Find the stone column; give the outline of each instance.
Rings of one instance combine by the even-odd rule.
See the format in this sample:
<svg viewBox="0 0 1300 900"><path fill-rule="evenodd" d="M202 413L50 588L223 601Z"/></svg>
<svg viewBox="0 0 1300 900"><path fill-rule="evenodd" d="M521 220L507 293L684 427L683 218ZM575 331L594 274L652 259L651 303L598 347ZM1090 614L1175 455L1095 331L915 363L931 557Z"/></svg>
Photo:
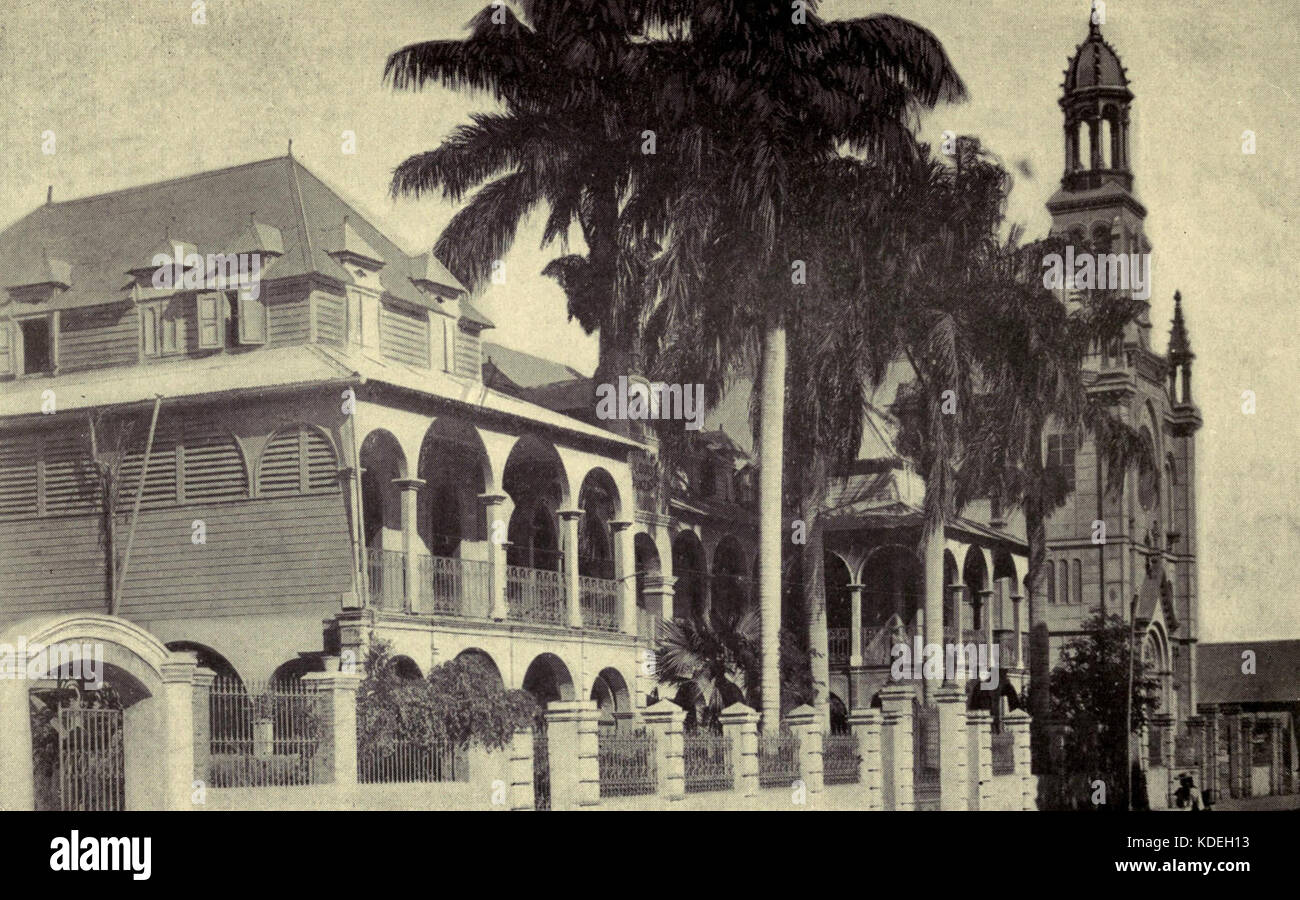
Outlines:
<svg viewBox="0 0 1300 900"><path fill-rule="evenodd" d="M634 536L631 530L632 521L612 521L610 523L614 556L614 576L616 581L617 611L619 618L619 629L622 633L635 636L637 632L637 609Z"/></svg>
<svg viewBox="0 0 1300 900"><path fill-rule="evenodd" d="M1012 710L1004 719L1004 728L1012 734L1014 770L1021 780L1022 810L1031 811L1037 809L1036 792L1036 782L1031 770L1030 733L1031 717L1023 710Z"/></svg>
<svg viewBox="0 0 1300 900"><path fill-rule="evenodd" d="M995 592L986 589L978 592L981 612L981 627L984 633L986 642L990 646L994 643L993 614L993 606L992 599Z"/></svg>
<svg viewBox="0 0 1300 900"><path fill-rule="evenodd" d="M478 496L484 507L484 517L487 530L488 542L487 546L489 574L490 612L491 618L498 621L505 621L509 616L506 589L506 539L508 521L504 514L504 506L509 497L504 494L487 493Z"/></svg>
<svg viewBox="0 0 1300 900"><path fill-rule="evenodd" d="M214 671L204 668L196 668L192 678L193 780L206 784L208 780L211 742L211 701L210 694L216 675Z"/></svg>
<svg viewBox="0 0 1300 900"><path fill-rule="evenodd" d="M579 509L565 509L558 512L563 547L564 569L564 583L567 608L567 620L570 627L581 628L583 624L579 584L578 533L578 525L583 512Z"/></svg>
<svg viewBox="0 0 1300 900"><path fill-rule="evenodd" d="M593 806L599 803L598 730L599 716L595 700L555 701L548 704L546 713L552 809L561 810Z"/></svg>
<svg viewBox="0 0 1300 900"><path fill-rule="evenodd" d="M29 706L30 682L21 676L23 672L5 672L7 677L0 678L0 811L26 811L35 809L32 739ZM19 654L15 660L14 666L26 666L27 659Z"/></svg>
<svg viewBox="0 0 1300 900"><path fill-rule="evenodd" d="M344 786L355 785L357 780L356 692L363 678L359 672L326 671L305 674L302 679L305 685L316 693L317 705L315 710L320 726L317 751L315 759L316 769L314 783L333 784Z"/></svg>
<svg viewBox="0 0 1300 900"><path fill-rule="evenodd" d="M197 666L196 654L188 651L173 651L162 665L163 696L164 712L162 719L164 730L164 761L160 769L165 779L163 794L164 808L168 810L188 810L193 808L190 798L193 792L194 768L194 677Z"/></svg>
<svg viewBox="0 0 1300 900"><path fill-rule="evenodd" d="M757 795L759 787L758 734L759 713L742 703L736 703L726 708L720 716L723 733L730 740L732 764L736 791L740 797L753 797Z"/></svg>
<svg viewBox="0 0 1300 900"><path fill-rule="evenodd" d="M881 713L877 709L853 709L849 715L849 726L857 741L859 758L859 784L865 796L865 808L871 811L884 809L881 793Z"/></svg>
<svg viewBox="0 0 1300 900"><path fill-rule="evenodd" d="M912 707L914 692L910 685L888 684L880 692L882 703L882 733L881 737L882 797L884 810L909 811L914 810L913 786L913 720Z"/></svg>
<svg viewBox="0 0 1300 900"><path fill-rule="evenodd" d="M656 793L662 802L681 801L684 797L684 764L683 725L686 712L674 702L662 700L642 711L642 719L648 732L654 735L657 779Z"/></svg>
<svg viewBox="0 0 1300 900"><path fill-rule="evenodd" d="M405 577L404 608L406 612L423 611L421 601L426 591L420 577L418 548L420 544L418 529L418 491L426 485L424 480L417 478L397 478L392 481L400 492L400 506L402 526L402 549L404 557L404 573Z"/></svg>
<svg viewBox="0 0 1300 900"><path fill-rule="evenodd" d="M1026 668L1023 643L1022 606L1023 596L1013 592L1010 598L1012 604L1013 616L1015 664L1017 668Z"/></svg>
<svg viewBox="0 0 1300 900"><path fill-rule="evenodd" d="M969 801L967 790L967 756L965 719L966 707L964 692L955 685L947 685L936 694L939 722L940 810L967 810Z"/></svg>
<svg viewBox="0 0 1300 900"><path fill-rule="evenodd" d="M508 808L512 810L531 810L535 808L534 785L534 749L532 728L517 728L508 749L509 756L508 765L509 781Z"/></svg>
<svg viewBox="0 0 1300 900"><path fill-rule="evenodd" d="M643 591L645 599L647 613L666 621L674 619L674 590L677 578L670 576L664 576L646 575L644 581Z"/></svg>
<svg viewBox="0 0 1300 900"><path fill-rule="evenodd" d="M968 808L972 810L991 810L992 798L992 716L988 710L969 710L966 714L967 774Z"/></svg>
<svg viewBox="0 0 1300 900"><path fill-rule="evenodd" d="M862 615L862 598L863 584L853 583L847 586L850 595L851 613L850 638L849 647L850 656L849 665L853 667L863 666Z"/></svg>
<svg viewBox="0 0 1300 900"><path fill-rule="evenodd" d="M816 709L807 705L803 705L789 712L786 717L790 732L799 736L799 778L804 784L808 808L815 809L819 807L823 798L824 787L823 776L823 719Z"/></svg>
<svg viewBox="0 0 1300 900"><path fill-rule="evenodd" d="M952 603L954 611L953 638L954 643L962 643L964 635L966 617L965 606L965 598L966 586L962 584L954 584L949 586L952 596Z"/></svg>

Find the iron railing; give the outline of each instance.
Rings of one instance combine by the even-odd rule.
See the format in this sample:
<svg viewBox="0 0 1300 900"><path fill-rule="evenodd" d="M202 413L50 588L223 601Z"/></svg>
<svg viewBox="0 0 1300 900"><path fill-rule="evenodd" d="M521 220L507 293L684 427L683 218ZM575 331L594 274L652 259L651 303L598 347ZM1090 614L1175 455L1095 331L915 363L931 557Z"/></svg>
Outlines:
<svg viewBox="0 0 1300 900"><path fill-rule="evenodd" d="M519 566L506 566L508 617L518 621L557 625L566 625L565 578L564 573Z"/></svg>
<svg viewBox="0 0 1300 900"><path fill-rule="evenodd" d="M409 741L399 741L383 749L375 748L358 753L358 782L363 784L402 783L467 782L469 775L466 755L463 751L442 745L433 745Z"/></svg>
<svg viewBox="0 0 1300 900"><path fill-rule="evenodd" d="M383 611L400 612L405 610L406 589L405 578L405 554L400 551L367 548L367 562L370 605Z"/></svg>
<svg viewBox="0 0 1300 900"><path fill-rule="evenodd" d="M827 785L854 784L859 783L861 757L859 751L858 736L851 734L832 734L823 735L823 782Z"/></svg>
<svg viewBox="0 0 1300 900"><path fill-rule="evenodd" d="M442 615L486 619L491 617L491 565L488 561L433 556L429 557L421 556L418 560L419 582L419 596L414 602L415 612L426 615Z"/></svg>
<svg viewBox="0 0 1300 900"><path fill-rule="evenodd" d="M759 779L760 787L788 787L799 778L800 773L798 756L800 742L798 734L783 731L773 734L760 734L758 743Z"/></svg>
<svg viewBox="0 0 1300 900"><path fill-rule="evenodd" d="M732 743L730 737L710 731L696 731L683 733L685 788L687 793L731 790L734 785L734 772L732 766Z"/></svg>
<svg viewBox="0 0 1300 900"><path fill-rule="evenodd" d="M1012 733L1003 731L992 734L992 774L996 776L1013 774L1014 770L1014 737Z"/></svg>
<svg viewBox="0 0 1300 900"><path fill-rule="evenodd" d="M611 631L619 631L619 612L618 581L587 576L579 576L579 592L583 627L592 629Z"/></svg>
<svg viewBox="0 0 1300 900"><path fill-rule="evenodd" d="M104 708L63 708L58 711L59 734L58 741L59 762L57 771L60 808L65 811L107 811L124 809L125 799L123 714L122 709Z"/></svg>
<svg viewBox="0 0 1300 900"><path fill-rule="evenodd" d="M845 628L827 628L828 656L831 663L843 664L848 662L851 652L851 629Z"/></svg>
<svg viewBox="0 0 1300 900"><path fill-rule="evenodd" d="M261 787L303 785L316 783L316 754L318 743L316 695L299 682L285 681L243 684L238 678L223 677L214 681L209 692L210 727L209 785L213 787Z"/></svg>
<svg viewBox="0 0 1300 900"><path fill-rule="evenodd" d="M600 792L602 797L647 795L655 793L657 788L656 744L654 734L644 731L621 733L613 729L601 731L598 735L598 765Z"/></svg>

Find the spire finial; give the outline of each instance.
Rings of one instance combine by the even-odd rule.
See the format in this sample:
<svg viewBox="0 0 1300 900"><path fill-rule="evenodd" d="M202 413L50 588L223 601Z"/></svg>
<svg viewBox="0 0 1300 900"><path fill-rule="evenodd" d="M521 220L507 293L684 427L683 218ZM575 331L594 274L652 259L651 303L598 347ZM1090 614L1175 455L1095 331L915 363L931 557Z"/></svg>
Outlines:
<svg viewBox="0 0 1300 900"><path fill-rule="evenodd" d="M293 139L290 137L288 140L288 156L293 159Z"/></svg>
<svg viewBox="0 0 1300 900"><path fill-rule="evenodd" d="M1100 26L1104 20L1104 6L1099 7L1097 0L1092 1L1089 19L1089 38L1100 38Z"/></svg>
<svg viewBox="0 0 1300 900"><path fill-rule="evenodd" d="M1174 295L1174 312L1169 342L1170 354L1176 363L1191 357L1191 348L1181 304L1181 291L1176 291Z"/></svg>
<svg viewBox="0 0 1300 900"><path fill-rule="evenodd" d="M52 203L52 196L53 188L52 184L47 186L47 205Z"/></svg>

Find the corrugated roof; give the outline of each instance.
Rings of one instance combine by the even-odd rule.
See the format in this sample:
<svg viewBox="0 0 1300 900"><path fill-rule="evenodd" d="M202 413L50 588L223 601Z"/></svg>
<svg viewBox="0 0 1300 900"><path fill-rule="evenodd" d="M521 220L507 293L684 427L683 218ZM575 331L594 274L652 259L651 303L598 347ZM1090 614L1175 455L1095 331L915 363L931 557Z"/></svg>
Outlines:
<svg viewBox="0 0 1300 900"><path fill-rule="evenodd" d="M492 342L484 342L481 347L484 360L491 363L513 386L522 389L536 388L585 378L579 371L563 364Z"/></svg>
<svg viewBox="0 0 1300 900"><path fill-rule="evenodd" d="M1198 703L1300 703L1300 640L1274 640L1199 644L1196 651ZM1247 650L1254 654L1254 669L1252 674L1243 673L1244 657Z"/></svg>

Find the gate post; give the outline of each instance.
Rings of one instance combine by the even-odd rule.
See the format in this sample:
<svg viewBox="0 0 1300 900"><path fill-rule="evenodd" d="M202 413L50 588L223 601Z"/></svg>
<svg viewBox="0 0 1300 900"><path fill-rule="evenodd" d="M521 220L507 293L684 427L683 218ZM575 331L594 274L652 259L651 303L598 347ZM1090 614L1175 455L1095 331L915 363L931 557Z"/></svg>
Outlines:
<svg viewBox="0 0 1300 900"><path fill-rule="evenodd" d="M799 737L798 754L799 778L803 781L807 797L807 808L815 809L820 806L824 793L823 763L822 717L816 709L806 704L787 713L787 722L791 732Z"/></svg>
<svg viewBox="0 0 1300 900"><path fill-rule="evenodd" d="M865 790L865 809L870 810L883 810L881 791L881 717L879 711L871 708L853 710L849 716L849 723L852 733L856 737L860 759L859 766L859 783Z"/></svg>
<svg viewBox="0 0 1300 900"><path fill-rule="evenodd" d="M965 694L957 685L950 683L939 689L936 694L940 738L939 744L940 791L939 810L965 810L969 809L967 759L967 734L965 726Z"/></svg>
<svg viewBox="0 0 1300 900"><path fill-rule="evenodd" d="M738 702L726 708L719 716L724 735L730 738L735 789L740 797L755 797L759 788L759 770L757 729L760 716L756 711L742 703Z"/></svg>
<svg viewBox="0 0 1300 900"><path fill-rule="evenodd" d="M1023 710L1012 710L1004 719L1005 727L1013 736L1013 749L1014 771L1021 778L1021 809L1027 811L1037 810L1036 793L1036 783L1031 771L1030 727L1031 717Z"/></svg>
<svg viewBox="0 0 1300 900"><path fill-rule="evenodd" d="M991 713L987 710L971 710L966 713L967 776L970 810L990 809L992 804L992 748Z"/></svg>
<svg viewBox="0 0 1300 900"><path fill-rule="evenodd" d="M0 811L31 811L35 806L32 740L29 709L29 682L23 677L0 678Z"/></svg>
<svg viewBox="0 0 1300 900"><path fill-rule="evenodd" d="M683 726L685 710L668 700L662 700L642 711L642 719L648 732L654 735L657 778L656 792L661 801L670 802L684 800L684 763Z"/></svg>
<svg viewBox="0 0 1300 900"><path fill-rule="evenodd" d="M508 776L510 780L509 789L509 809L514 810L532 810L535 806L534 786L533 733L531 727L524 727L516 730L507 751L509 755Z"/></svg>
<svg viewBox="0 0 1300 900"><path fill-rule="evenodd" d="M310 672L301 678L315 692L319 702L318 714L321 725L316 756L318 764L313 782L349 786L357 784L356 693L362 679L360 672Z"/></svg>
<svg viewBox="0 0 1300 900"><path fill-rule="evenodd" d="M195 669L193 677L192 704L193 739L193 780L207 784L209 773L209 764L211 748L211 702L210 691L216 677L214 670L199 667Z"/></svg>
<svg viewBox="0 0 1300 900"><path fill-rule="evenodd" d="M909 685L889 684L880 690L883 714L882 737L881 741L883 782L882 798L885 809L899 811L914 809L913 780L913 726L912 704L915 690Z"/></svg>
<svg viewBox="0 0 1300 900"><path fill-rule="evenodd" d="M598 729L599 715L595 700L577 701L554 701L548 704L546 714L548 738L549 770L552 809L563 810L597 805L599 801Z"/></svg>
<svg viewBox="0 0 1300 900"><path fill-rule="evenodd" d="M163 808L167 810L183 810L194 809L190 799L194 777L194 684L198 657L191 651L173 651L161 667L163 686L163 744L165 757L160 768L165 782L162 794Z"/></svg>

